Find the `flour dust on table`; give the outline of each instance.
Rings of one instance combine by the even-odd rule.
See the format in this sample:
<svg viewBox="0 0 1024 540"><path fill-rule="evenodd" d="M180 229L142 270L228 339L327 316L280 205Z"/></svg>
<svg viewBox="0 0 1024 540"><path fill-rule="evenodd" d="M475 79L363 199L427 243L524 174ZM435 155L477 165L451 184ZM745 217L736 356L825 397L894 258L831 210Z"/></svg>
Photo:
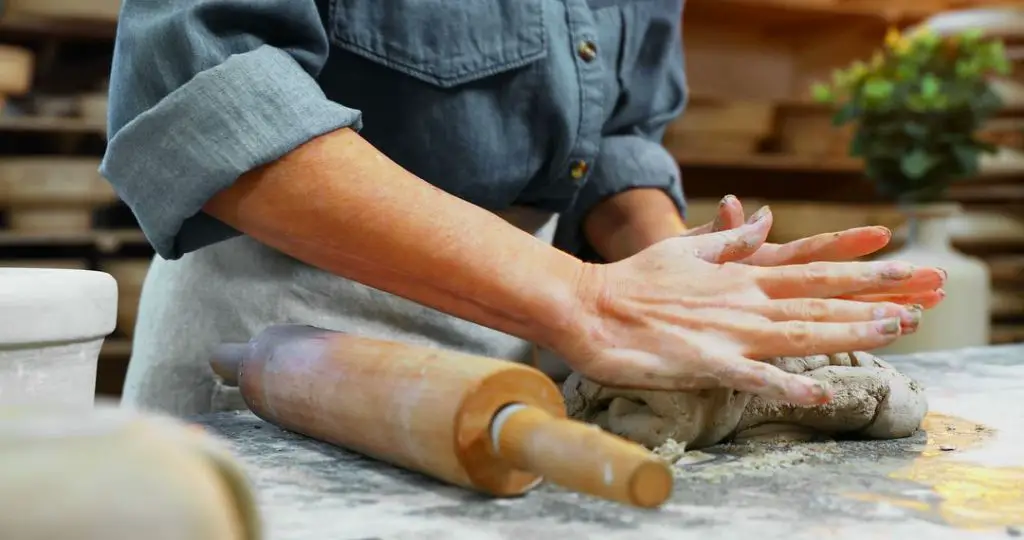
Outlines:
<svg viewBox="0 0 1024 540"><path fill-rule="evenodd" d="M782 357L769 360L770 364L791 373L803 374L824 383L832 390L833 398L828 404L812 407L801 407L729 389L690 391L641 390L606 387L574 373L566 381L563 388L568 413L574 418L591 423L652 449L670 461L678 459L684 451L702 448L726 441L779 440L814 440L824 438L896 439L910 436L919 428L928 410L923 387L879 358L864 351L804 357Z"/></svg>

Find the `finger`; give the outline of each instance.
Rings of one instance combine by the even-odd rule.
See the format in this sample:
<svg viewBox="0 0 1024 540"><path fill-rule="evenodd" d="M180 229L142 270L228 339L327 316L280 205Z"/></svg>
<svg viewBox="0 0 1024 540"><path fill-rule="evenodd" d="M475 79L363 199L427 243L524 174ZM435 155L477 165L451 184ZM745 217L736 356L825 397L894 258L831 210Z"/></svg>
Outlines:
<svg viewBox="0 0 1024 540"><path fill-rule="evenodd" d="M886 302L865 302L835 299L787 299L764 302L746 308L774 322L789 321L828 322L856 322L883 321L895 318L900 320L902 334L916 331L922 317L923 307Z"/></svg>
<svg viewBox="0 0 1024 540"><path fill-rule="evenodd" d="M769 207L764 207L757 212L743 225L733 229L711 233L699 236L685 238L694 255L709 262L718 263L730 262L742 259L751 255L764 244L772 223L772 216Z"/></svg>
<svg viewBox="0 0 1024 540"><path fill-rule="evenodd" d="M857 292L858 295L869 295L886 294L890 295L913 294L932 292L943 286L947 277L945 271L937 268L915 267L910 278L905 280L876 284L866 289Z"/></svg>
<svg viewBox="0 0 1024 540"><path fill-rule="evenodd" d="M748 350L744 351L745 355L757 358L764 358L778 356L802 356L816 354L831 354L854 350L871 350L891 343L901 335L900 319L893 318L880 321L842 323L838 322L823 322L789 321L753 325L743 321L735 323L730 333L739 341L748 344Z"/></svg>
<svg viewBox="0 0 1024 540"><path fill-rule="evenodd" d="M717 218L716 219L714 232L734 229L743 225L745 221L745 216L742 204L734 195L727 195L720 206Z"/></svg>
<svg viewBox="0 0 1024 540"><path fill-rule="evenodd" d="M907 263L887 262L816 262L798 265L789 265L773 267L750 267L760 288L769 297L778 299L789 298L824 298L891 291L914 276L915 268Z"/></svg>
<svg viewBox="0 0 1024 540"><path fill-rule="evenodd" d="M769 399L782 401L798 405L813 406L828 403L833 395L826 385L809 377L789 373L775 366L741 357L720 358L717 363L719 370L717 376L723 386L744 392L748 392Z"/></svg>
<svg viewBox="0 0 1024 540"><path fill-rule="evenodd" d="M680 236L687 237L701 235L735 228L740 226L744 223L742 206L736 197L732 195L727 195L719 202L715 219L699 226L689 229Z"/></svg>
<svg viewBox="0 0 1024 540"><path fill-rule="evenodd" d="M945 298L946 294L942 288L937 290L920 293L888 295L857 295L839 298L846 299L862 302L874 302L893 303L907 305L919 305L924 309L931 309L936 306Z"/></svg>
<svg viewBox="0 0 1024 540"><path fill-rule="evenodd" d="M875 252L886 246L891 238L891 231L884 227L862 227L839 232L821 234L780 245L776 244L765 244L756 254L740 262L760 266L777 266L791 264L800 264L818 261L849 261Z"/></svg>

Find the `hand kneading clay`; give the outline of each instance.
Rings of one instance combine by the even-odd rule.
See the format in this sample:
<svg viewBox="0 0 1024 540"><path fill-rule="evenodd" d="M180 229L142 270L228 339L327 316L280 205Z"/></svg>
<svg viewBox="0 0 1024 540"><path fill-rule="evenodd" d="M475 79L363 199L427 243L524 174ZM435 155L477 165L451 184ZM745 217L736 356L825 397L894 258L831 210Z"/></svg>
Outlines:
<svg viewBox="0 0 1024 540"><path fill-rule="evenodd" d="M772 359L767 362L791 373L801 373L826 383L835 395L829 404L808 408L795 406L727 389L692 391L654 391L605 387L573 373L566 381L563 390L569 415L655 449L669 441L684 444L687 449L706 447L727 440L747 440L766 437L777 438L804 438L822 436L839 436L890 439L906 437L917 431L928 410L922 387L876 356L862 352L794 358L786 357Z"/></svg>

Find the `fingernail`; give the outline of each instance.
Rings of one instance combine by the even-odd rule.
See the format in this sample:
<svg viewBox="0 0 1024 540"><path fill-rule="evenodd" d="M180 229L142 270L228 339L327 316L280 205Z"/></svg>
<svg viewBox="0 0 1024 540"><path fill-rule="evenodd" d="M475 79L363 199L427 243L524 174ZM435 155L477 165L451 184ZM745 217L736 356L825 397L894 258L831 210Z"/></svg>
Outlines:
<svg viewBox="0 0 1024 540"><path fill-rule="evenodd" d="M730 194L725 196L720 200L719 207L725 206L727 204L732 200L736 198L732 195Z"/></svg>
<svg viewBox="0 0 1024 540"><path fill-rule="evenodd" d="M948 278L948 273L945 269L941 268L937 268L937 269L942 275L943 282L945 282Z"/></svg>
<svg viewBox="0 0 1024 540"><path fill-rule="evenodd" d="M751 215L747 222L748 224L752 224L760 221L764 219L768 214L770 210L768 206L763 206L757 211Z"/></svg>
<svg viewBox="0 0 1024 540"><path fill-rule="evenodd" d="M892 238L892 230L887 227L881 226L883 227L879 227L884 233L887 238Z"/></svg>
<svg viewBox="0 0 1024 540"><path fill-rule="evenodd" d="M923 314L923 308L918 305L910 305L904 307L904 308L900 315L900 319L903 333L911 333L915 331L919 325Z"/></svg>
<svg viewBox="0 0 1024 540"><path fill-rule="evenodd" d="M877 324L876 329L877 327L878 332L884 335L899 335L901 330L901 325L900 318L891 318Z"/></svg>
<svg viewBox="0 0 1024 540"><path fill-rule="evenodd" d="M893 280L902 280L909 279L913 274L914 270L914 266L906 263L883 263L884 265L881 271L882 278Z"/></svg>

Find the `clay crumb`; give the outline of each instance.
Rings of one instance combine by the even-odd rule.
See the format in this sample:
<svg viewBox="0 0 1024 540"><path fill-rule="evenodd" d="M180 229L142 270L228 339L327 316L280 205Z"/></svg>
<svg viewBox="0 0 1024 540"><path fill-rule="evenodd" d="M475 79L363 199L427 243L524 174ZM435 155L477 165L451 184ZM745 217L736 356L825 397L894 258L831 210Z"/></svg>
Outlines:
<svg viewBox="0 0 1024 540"><path fill-rule="evenodd" d="M654 454L658 457L670 464L674 464L681 459L686 452L686 447L685 443L680 443L672 439L668 439L654 450Z"/></svg>
<svg viewBox="0 0 1024 540"><path fill-rule="evenodd" d="M940 450L945 452L954 451L956 450L956 446L948 445L940 445L939 448Z"/></svg>

